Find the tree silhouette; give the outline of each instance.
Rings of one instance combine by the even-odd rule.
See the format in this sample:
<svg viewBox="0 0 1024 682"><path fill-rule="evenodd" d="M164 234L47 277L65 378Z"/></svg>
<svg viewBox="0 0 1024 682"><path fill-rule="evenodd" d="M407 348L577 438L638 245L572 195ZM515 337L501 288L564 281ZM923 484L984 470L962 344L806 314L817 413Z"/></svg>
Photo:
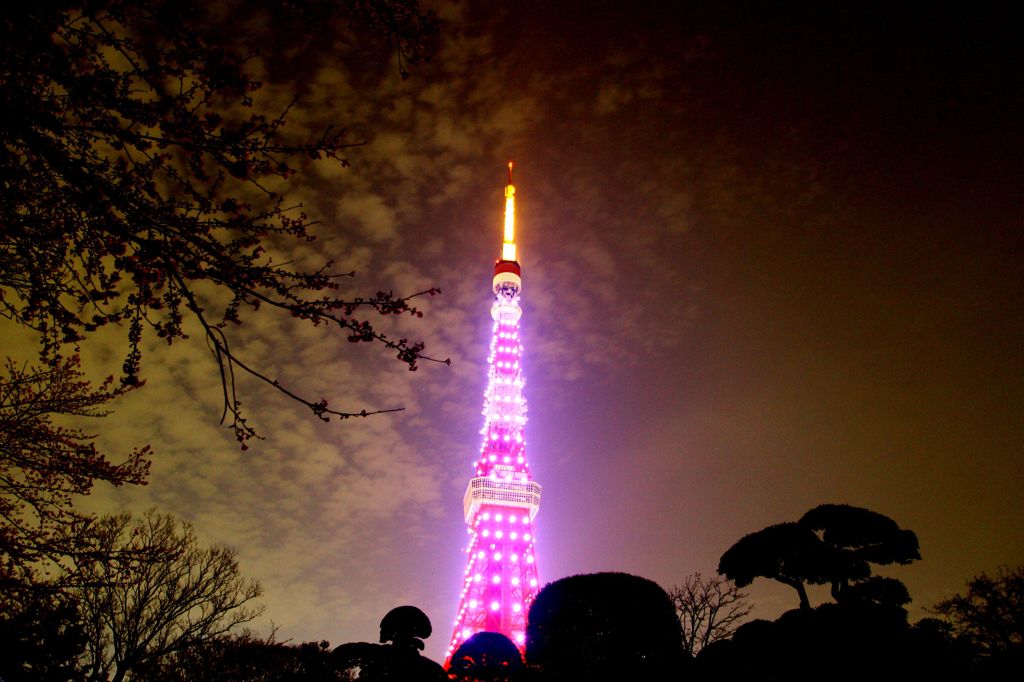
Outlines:
<svg viewBox="0 0 1024 682"><path fill-rule="evenodd" d="M530 606L527 630L526 658L529 666L539 668L545 680L588 680L659 679L676 671L682 660L680 628L671 600L662 588L650 580L623 573L595 573L562 578L545 586Z"/></svg>
<svg viewBox="0 0 1024 682"><path fill-rule="evenodd" d="M901 606L910 600L905 587L897 579L872 576L872 564L909 563L920 558L917 536L911 531L902 529L891 518L866 509L840 504L825 504L808 511L799 521L777 524L743 537L722 555L718 570L743 588L759 577L767 577L793 587L799 595L801 609L810 610L805 584L830 584L833 598L840 602L858 599Z"/></svg>
<svg viewBox="0 0 1024 682"><path fill-rule="evenodd" d="M79 601L88 640L86 656L90 678L121 682L134 668L174 652L221 636L236 626L251 621L263 610L250 608L248 604L262 593L258 583L241 578L234 550L221 546L200 548L191 525L151 510L136 521L127 513L106 516L85 530L93 539L95 551L74 555L74 578L80 584L70 591Z"/></svg>
<svg viewBox="0 0 1024 682"><path fill-rule="evenodd" d="M375 342L389 349L411 370L424 358L422 344L385 335L372 324L375 317L399 314L419 315L408 297L381 291L369 296L337 297L339 274L330 261L312 269L299 267L292 251L313 239L301 205L287 200L282 189L308 160L324 159L344 164L343 151L352 144L335 128L304 137L285 134L285 111L263 112L256 94L261 85L245 71L254 48L238 46L239 35L207 30L207 3L190 0L97 0L86 2L60 1L12 5L0 23L0 70L5 75L0 101L4 122L0 130L0 221L4 236L0 249L0 314L36 334L41 359L55 367L64 353L100 328L119 325L127 329L121 382L133 386L140 381L143 333L147 329L168 343L186 337L186 320L197 322L219 368L223 387L223 415L242 444L256 433L244 418L236 392L235 373L248 373L303 404L322 420L360 415L295 393L240 357L230 342L230 332L246 311L269 310L316 325L336 326L352 342ZM304 41L337 18L387 40L398 52L402 66L420 60L437 23L412 0L329 1L301 0L254 0L244 5L247 14L264 8L287 22Z"/></svg>
<svg viewBox="0 0 1024 682"><path fill-rule="evenodd" d="M969 580L965 595L958 594L935 605L934 611L944 617L951 626L952 634L961 642L967 645L982 665L992 672L1000 668L1020 670L1024 669L1024 565L1012 568L1000 567L994 577L984 573Z"/></svg>
<svg viewBox="0 0 1024 682"><path fill-rule="evenodd" d="M872 570L870 564L890 565L894 563L907 564L920 559L918 540L914 531L902 529L890 517L865 509L843 504L823 504L806 512L798 523L819 533L822 541L835 551L837 559L844 564L831 579L831 594L838 603L849 598L862 598L874 600L888 600L901 605L910 601L903 583L891 578L883 579L876 578L851 590L850 580L868 580Z"/></svg>
<svg viewBox="0 0 1024 682"><path fill-rule="evenodd" d="M337 682L339 678L332 663L328 641L308 642L297 645L276 642L273 634L267 638L260 638L247 630L237 635L231 634L215 638L183 649L140 666L132 672L132 682Z"/></svg>
<svg viewBox="0 0 1024 682"><path fill-rule="evenodd" d="M735 582L738 587L747 587L758 577L766 577L790 586L798 593L801 609L808 610L810 606L805 584L823 584L832 579L837 562L834 552L820 540L809 527L792 522L773 525L743 537L723 554L717 571Z"/></svg>
<svg viewBox="0 0 1024 682"><path fill-rule="evenodd" d="M667 592L675 607L681 625L683 649L691 657L711 643L731 637L737 626L753 609L746 601L747 595L732 581L716 576L705 577L698 573L693 573L685 579L682 585L670 587Z"/></svg>
<svg viewBox="0 0 1024 682"><path fill-rule="evenodd" d="M428 638L433 631L428 617L418 607L406 605L394 608L385 615L380 624L380 645L363 642L346 643L335 648L331 655L333 666L345 679L362 680L369 682L438 682L449 679L443 668L435 662L420 655L424 647L423 639Z"/></svg>
<svg viewBox="0 0 1024 682"><path fill-rule="evenodd" d="M77 356L58 360L50 367L23 367L8 359L3 367L7 374L0 379L0 592L5 600L16 598L38 577L38 572L84 549L80 537L67 531L84 518L73 509L74 497L88 494L96 480L116 485L144 483L148 468L148 448L134 450L117 463L97 450L93 437L82 430L61 425L59 420L71 417L102 417L106 415L105 405L129 389L115 386L110 378L96 387L82 377Z"/></svg>

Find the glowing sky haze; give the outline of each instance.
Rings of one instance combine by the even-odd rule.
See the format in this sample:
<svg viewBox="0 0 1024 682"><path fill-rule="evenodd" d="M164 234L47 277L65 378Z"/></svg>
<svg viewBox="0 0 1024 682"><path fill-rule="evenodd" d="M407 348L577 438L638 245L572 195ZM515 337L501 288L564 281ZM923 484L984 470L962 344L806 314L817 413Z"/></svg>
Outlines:
<svg viewBox="0 0 1024 682"><path fill-rule="evenodd" d="M193 521L202 540L236 546L244 573L263 582L268 610L259 628L279 627L278 640L374 641L380 616L398 604L418 604L435 623L426 654L442 660L466 567L462 496L477 455L490 332L491 272L501 236L505 161L516 159L518 257L524 270L523 337L531 472L545 486L536 537L542 581L603 569L632 572L669 587L694 571L713 574L720 555L739 537L829 501L868 507L917 532L923 561L883 573L904 579L913 598L912 618L980 572L1024 562L1020 491L1024 485L1024 285L1020 49L1008 18L967 8L943 13L930 3L897 15L868 3L682 3L443 3L436 6L446 24L435 59L402 82L393 63L368 62L346 36L263 58L266 102L287 103L299 77L299 105L287 125L314 130L335 121L366 145L349 150L350 169L311 164L292 191L320 221L312 249L296 256L302 265L334 258L340 270L357 270L350 292L443 290L422 304L426 316L391 321L397 333L426 341L428 354L453 361L409 372L379 350L263 313L249 317L233 344L250 363L340 408L406 408L398 414L325 425L271 391L247 383L242 399L264 439L243 453L218 421L220 389L216 369L201 342L153 347L144 360L146 387L123 400L97 430L112 451L148 441L156 452L148 487L94 491L89 509L157 507ZM757 582L755 617L772 618L798 603L791 588ZM98 339L83 350L96 363L117 361L115 339ZM259 37L272 31L255 17L238 29Z"/></svg>

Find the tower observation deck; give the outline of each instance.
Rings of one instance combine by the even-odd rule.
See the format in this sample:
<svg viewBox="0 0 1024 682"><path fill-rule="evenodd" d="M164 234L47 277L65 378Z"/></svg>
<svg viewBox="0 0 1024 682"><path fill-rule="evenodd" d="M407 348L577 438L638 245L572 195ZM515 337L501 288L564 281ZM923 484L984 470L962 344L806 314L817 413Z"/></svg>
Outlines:
<svg viewBox="0 0 1024 682"><path fill-rule="evenodd" d="M491 313L493 325L488 361L488 382L484 396L482 442L464 498L464 514L469 536L467 550L468 557L453 635L445 658L450 658L460 644L475 633L485 631L503 633L522 649L525 642L527 611L539 588L535 554L534 522L539 508L541 488L532 478L526 459L524 432L527 414L521 360L523 349L519 328L522 283L515 239L515 192L510 161L508 183L505 189L504 231L501 256L494 266Z"/></svg>

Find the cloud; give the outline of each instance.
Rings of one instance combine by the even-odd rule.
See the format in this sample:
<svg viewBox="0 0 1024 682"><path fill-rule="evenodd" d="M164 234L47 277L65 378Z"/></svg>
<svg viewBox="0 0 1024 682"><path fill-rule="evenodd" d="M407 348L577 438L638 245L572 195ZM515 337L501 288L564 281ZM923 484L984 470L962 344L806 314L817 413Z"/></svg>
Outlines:
<svg viewBox="0 0 1024 682"><path fill-rule="evenodd" d="M396 233L396 214L395 209L388 205L383 197L370 194L346 197L338 202L339 209L337 214L341 219L358 224L363 237L373 242L377 242L393 238Z"/></svg>

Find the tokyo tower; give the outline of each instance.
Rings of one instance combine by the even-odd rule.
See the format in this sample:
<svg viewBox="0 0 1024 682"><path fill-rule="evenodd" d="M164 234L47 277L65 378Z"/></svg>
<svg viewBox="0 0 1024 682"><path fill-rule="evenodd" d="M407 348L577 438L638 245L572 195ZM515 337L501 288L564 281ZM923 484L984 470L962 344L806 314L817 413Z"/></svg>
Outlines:
<svg viewBox="0 0 1024 682"><path fill-rule="evenodd" d="M523 649L528 608L539 590L534 545L534 520L539 508L541 486L532 480L526 459L524 432L527 411L523 391L524 381L521 367L522 347L519 329L520 318L521 270L517 257L515 238L515 188L512 183L512 165L509 161L508 184L505 189L504 235L500 260L495 263L492 287L495 298L490 311L494 321L488 360L488 383L484 396L482 440L479 457L474 463L475 476L470 480L464 498L464 512L469 534L467 565L453 635L445 658L449 660L457 647L475 633L485 631L502 633Z"/></svg>

